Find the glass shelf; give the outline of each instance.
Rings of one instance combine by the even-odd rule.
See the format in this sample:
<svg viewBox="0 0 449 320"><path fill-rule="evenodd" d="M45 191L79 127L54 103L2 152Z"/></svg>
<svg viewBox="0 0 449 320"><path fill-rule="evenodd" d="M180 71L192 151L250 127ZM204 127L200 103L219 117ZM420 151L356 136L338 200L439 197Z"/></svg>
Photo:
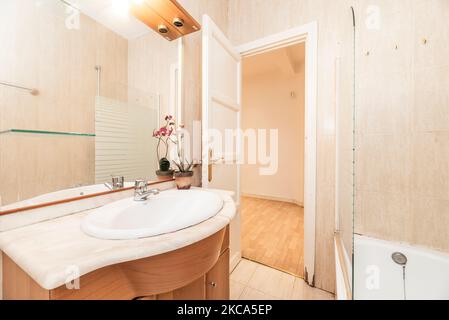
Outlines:
<svg viewBox="0 0 449 320"><path fill-rule="evenodd" d="M0 135L5 134L12 134L16 133L23 134L29 134L50 135L69 136L88 137L94 137L97 135L88 133L64 132L50 131L39 130L16 129L10 129L8 130L0 131Z"/></svg>

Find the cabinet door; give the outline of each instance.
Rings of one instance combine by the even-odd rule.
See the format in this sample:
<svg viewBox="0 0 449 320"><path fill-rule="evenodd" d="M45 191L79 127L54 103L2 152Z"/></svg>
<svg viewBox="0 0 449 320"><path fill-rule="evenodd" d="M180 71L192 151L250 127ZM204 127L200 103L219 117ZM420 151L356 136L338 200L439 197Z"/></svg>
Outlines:
<svg viewBox="0 0 449 320"><path fill-rule="evenodd" d="M205 300L206 295L205 290L205 274L198 279L194 281L190 284L182 288L178 289L173 292L173 299L176 300Z"/></svg>
<svg viewBox="0 0 449 320"><path fill-rule="evenodd" d="M229 300L230 293L229 292L229 257L230 259L229 249L222 254L216 264L206 275L206 296L207 300Z"/></svg>

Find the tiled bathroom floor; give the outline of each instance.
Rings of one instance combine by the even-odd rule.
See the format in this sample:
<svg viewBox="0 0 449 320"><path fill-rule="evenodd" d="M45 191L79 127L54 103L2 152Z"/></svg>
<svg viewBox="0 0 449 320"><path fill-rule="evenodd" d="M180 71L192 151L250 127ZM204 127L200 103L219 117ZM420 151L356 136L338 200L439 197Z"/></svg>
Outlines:
<svg viewBox="0 0 449 320"><path fill-rule="evenodd" d="M269 267L244 259L243 258L230 276L231 281L230 286L230 296L231 300L334 300L334 295L325 291L315 288L309 287L302 279Z"/></svg>

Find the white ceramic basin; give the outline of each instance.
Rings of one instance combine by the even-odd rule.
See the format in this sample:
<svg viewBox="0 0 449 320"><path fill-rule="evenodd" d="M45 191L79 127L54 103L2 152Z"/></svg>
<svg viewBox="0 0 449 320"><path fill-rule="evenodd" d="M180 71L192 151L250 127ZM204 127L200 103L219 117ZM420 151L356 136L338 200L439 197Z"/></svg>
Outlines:
<svg viewBox="0 0 449 320"><path fill-rule="evenodd" d="M195 190L170 190L162 192L158 195L150 196L148 200L142 202L134 201L133 197L114 202L97 209L83 219L81 226L82 230L87 234L94 237L102 239L114 239L118 240L143 238L155 236L180 230L200 223L216 215L223 208L223 199L218 195L209 191Z"/></svg>

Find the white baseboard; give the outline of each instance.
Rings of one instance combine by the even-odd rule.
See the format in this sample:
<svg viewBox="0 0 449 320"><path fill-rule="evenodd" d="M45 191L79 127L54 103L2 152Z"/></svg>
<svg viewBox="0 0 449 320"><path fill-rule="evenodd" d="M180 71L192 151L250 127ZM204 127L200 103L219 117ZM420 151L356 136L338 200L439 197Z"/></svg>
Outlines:
<svg viewBox="0 0 449 320"><path fill-rule="evenodd" d="M267 200L278 201L296 204L297 205L301 207L305 207L304 206L303 202L297 201L299 200L285 198L281 197L265 195L255 194L245 193L240 194L244 197L250 197L254 198Z"/></svg>

